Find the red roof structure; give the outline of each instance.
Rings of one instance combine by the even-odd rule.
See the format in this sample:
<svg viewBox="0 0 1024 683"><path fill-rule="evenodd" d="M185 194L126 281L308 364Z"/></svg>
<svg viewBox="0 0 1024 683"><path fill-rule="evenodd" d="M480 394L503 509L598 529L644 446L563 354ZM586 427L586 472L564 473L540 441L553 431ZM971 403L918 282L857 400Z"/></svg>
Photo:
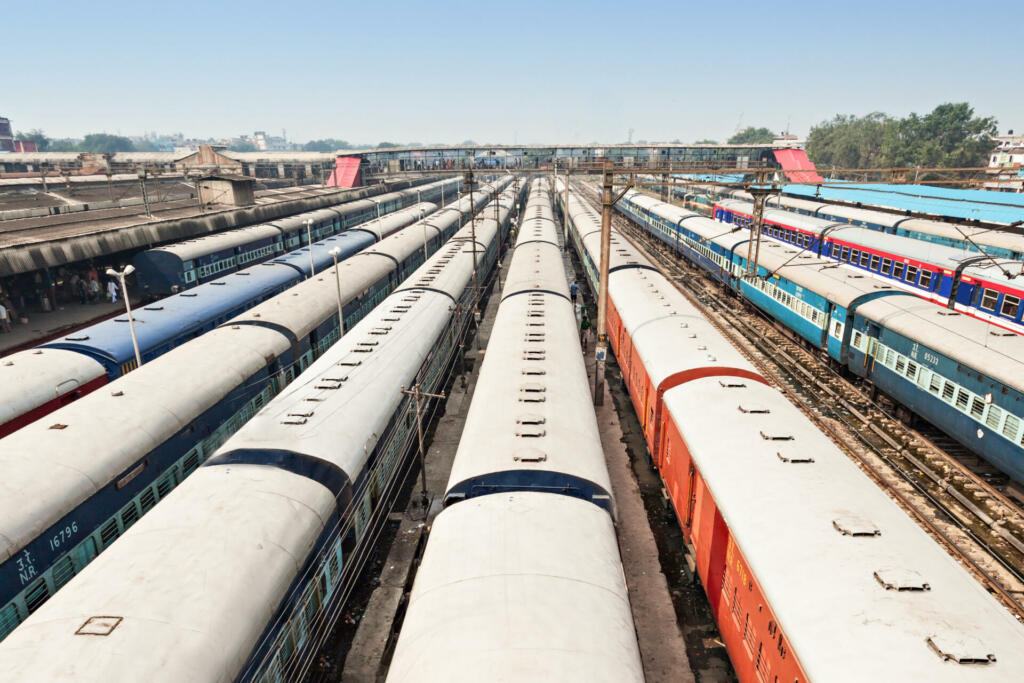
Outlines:
<svg viewBox="0 0 1024 683"><path fill-rule="evenodd" d="M788 180L795 183L817 183L824 182L824 178L817 173L815 166L808 158L804 150L794 149L781 149L773 151L775 158L781 166Z"/></svg>
<svg viewBox="0 0 1024 683"><path fill-rule="evenodd" d="M336 165L325 185L346 188L351 188L361 185L361 179L360 166L363 160L358 157L336 157Z"/></svg>

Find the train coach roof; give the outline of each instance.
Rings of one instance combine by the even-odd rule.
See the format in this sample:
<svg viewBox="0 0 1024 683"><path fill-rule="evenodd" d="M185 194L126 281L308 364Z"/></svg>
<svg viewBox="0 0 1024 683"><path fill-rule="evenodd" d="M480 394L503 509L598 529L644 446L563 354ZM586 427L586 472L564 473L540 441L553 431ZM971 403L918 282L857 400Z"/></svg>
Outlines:
<svg viewBox="0 0 1024 683"><path fill-rule="evenodd" d="M222 277L186 291L134 309L132 313L139 346L143 353L169 340L198 329L225 312L242 305L265 292L282 285L298 277L298 273L291 267L273 263L264 263ZM61 348L77 350L119 364L134 360L134 351L126 314L122 314L42 345L42 348Z"/></svg>
<svg viewBox="0 0 1024 683"><path fill-rule="evenodd" d="M654 386L660 386L662 382L673 375L700 368L737 368L751 372L757 372L750 364L676 288L659 273L650 270L628 269L611 274L610 291L616 311L622 320L642 363Z"/></svg>
<svg viewBox="0 0 1024 683"><path fill-rule="evenodd" d="M902 236L887 234L879 231L848 225L831 230L826 238L851 242L874 250L883 251L906 258L929 263L948 269L955 269L963 259L979 256L978 252L958 248Z"/></svg>
<svg viewBox="0 0 1024 683"><path fill-rule="evenodd" d="M831 185L816 186L804 185L784 185L782 192L804 196L811 196L827 201L841 201L950 217L960 219L1009 224L1024 218L1024 199L1012 193L918 185L902 185L838 183Z"/></svg>
<svg viewBox="0 0 1024 683"><path fill-rule="evenodd" d="M281 218L268 223L286 232L293 232L301 229L305 230L307 220L312 220L316 223L323 222L331 222L339 219L340 215L354 212L365 207L364 203L368 201L364 199L350 202L331 208L325 208Z"/></svg>
<svg viewBox="0 0 1024 683"><path fill-rule="evenodd" d="M202 681L233 680L296 576L296 558L308 555L337 502L329 492L311 479L276 468L237 464L227 467L202 467L95 559L72 584L49 600L8 638L0 650L0 667L9 679L46 681L71 680L82 683L117 681ZM91 615L123 615L109 637L76 635Z"/></svg>
<svg viewBox="0 0 1024 683"><path fill-rule="evenodd" d="M534 681L639 683L644 677L612 522L608 514L591 503L549 493L517 492L481 496L452 505L437 516L410 598L410 604L387 679L389 683L433 681L472 683L483 680L518 682Z"/></svg>
<svg viewBox="0 0 1024 683"><path fill-rule="evenodd" d="M833 260L818 257L813 251L800 249L788 244L773 240L765 240L760 251L759 265L775 274L828 299L845 308L862 296L879 292L896 291L894 287L855 268L841 264Z"/></svg>
<svg viewBox="0 0 1024 683"><path fill-rule="evenodd" d="M0 359L0 421L1 425L84 385L106 374L102 365L93 359L71 351L56 349L37 349L17 352Z"/></svg>
<svg viewBox="0 0 1024 683"><path fill-rule="evenodd" d="M354 483L363 472L366 462L403 397L399 388L412 385L426 358L450 322L455 303L442 292L407 289L416 281L440 290L448 286L456 298L472 275L472 262L467 241L449 242L420 267L409 279L331 347L217 451L219 455L237 451L264 450L302 453L332 463L346 473ZM478 238L487 242L487 227L484 220L477 224ZM336 307L334 279L330 277L329 302ZM307 297L301 298L303 308L308 308ZM458 235L470 232L467 226Z"/></svg>
<svg viewBox="0 0 1024 683"><path fill-rule="evenodd" d="M232 230L199 238L187 240L171 245L156 248L152 250L174 254L183 261L189 260L215 252L244 245L256 240L279 237L281 231L269 224L261 224Z"/></svg>
<svg viewBox="0 0 1024 683"><path fill-rule="evenodd" d="M1024 392L1024 336L998 327L986 321L953 311L909 294L901 294L861 304L857 310L863 316L894 332L972 368L1017 390Z"/></svg>
<svg viewBox="0 0 1024 683"><path fill-rule="evenodd" d="M1024 669L1024 628L837 447L775 388L751 381L740 387L723 387L717 377L690 381L665 393L665 402L699 472L732 536L727 558L736 547L748 564L810 681L1008 681ZM940 649L956 641L987 664L961 664L946 660L928 643L930 637ZM757 607L745 586L738 588L740 601L747 610ZM745 410L750 405L769 412ZM916 586L925 590L897 590Z"/></svg>
<svg viewBox="0 0 1024 683"><path fill-rule="evenodd" d="M185 427L238 386L242 385L290 346L278 332L252 327L243 328L215 330L146 364L131 373L0 440L0 563L133 465L142 457Z"/></svg>

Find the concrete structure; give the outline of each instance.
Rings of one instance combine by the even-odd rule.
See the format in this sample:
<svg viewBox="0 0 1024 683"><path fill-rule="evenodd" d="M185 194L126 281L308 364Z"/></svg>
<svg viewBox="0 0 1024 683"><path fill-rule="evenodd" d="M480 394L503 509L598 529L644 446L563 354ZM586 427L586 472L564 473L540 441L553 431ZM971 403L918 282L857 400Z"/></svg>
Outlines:
<svg viewBox="0 0 1024 683"><path fill-rule="evenodd" d="M420 182L400 181L392 183L347 190L331 188L289 188L263 191L254 198L255 204L241 208L218 204L204 210L192 199L163 203L151 202L152 218L142 212L126 215L121 208L69 214L51 215L4 221L0 237L0 278L114 255L239 227L272 221L279 218L414 185Z"/></svg>
<svg viewBox="0 0 1024 683"><path fill-rule="evenodd" d="M794 142L788 139L772 144L750 145L714 145L671 143L625 144L603 145L595 143L581 145L491 145L406 147L370 150L343 150L338 155L363 157L368 164L367 172L376 173L418 170L469 168L549 168L556 164L560 167L598 164L606 159L621 164L661 167L674 163L691 166L695 164L742 168L761 166L776 167L772 153L776 149L794 147Z"/></svg>
<svg viewBox="0 0 1024 683"><path fill-rule="evenodd" d="M364 172L375 175L410 170L439 170L469 168L546 168L598 164L606 159L621 164L662 167L675 163L685 167L704 166L747 168L762 166L777 167L772 150L797 146L799 142L781 138L777 143L757 145L715 145L664 143L602 145L487 145L412 147L342 150L330 152L274 151L232 152L215 145L203 145L199 151L181 150L174 152L128 152L105 155L45 152L3 154L0 158L0 174L52 172L56 174L83 175L88 168L93 173L126 173L145 168L150 172L193 174L201 172L239 174L260 178L285 178L323 183L335 168L335 160L338 156L363 158Z"/></svg>
<svg viewBox="0 0 1024 683"><path fill-rule="evenodd" d="M210 175L197 180L200 201L205 206L212 205L247 206L255 203L254 190L254 180L250 177L235 175Z"/></svg>
<svg viewBox="0 0 1024 683"><path fill-rule="evenodd" d="M12 130L9 119L0 116L0 152L11 152L15 149Z"/></svg>
<svg viewBox="0 0 1024 683"><path fill-rule="evenodd" d="M994 178L985 183L985 188L1004 191L1019 192L1024 191L1024 135L1014 135L1013 130L1009 130L1007 135L997 136L993 138L996 145L989 157L988 165Z"/></svg>
<svg viewBox="0 0 1024 683"><path fill-rule="evenodd" d="M336 154L313 152L231 152L220 146L202 145L198 151L184 150L173 152L121 152L113 154L89 154L70 152L32 152L0 154L0 178L24 175L57 177L67 175L114 174L133 173L143 168L151 173L190 175L217 173L238 174L261 178L288 178L296 181L323 182L334 168Z"/></svg>

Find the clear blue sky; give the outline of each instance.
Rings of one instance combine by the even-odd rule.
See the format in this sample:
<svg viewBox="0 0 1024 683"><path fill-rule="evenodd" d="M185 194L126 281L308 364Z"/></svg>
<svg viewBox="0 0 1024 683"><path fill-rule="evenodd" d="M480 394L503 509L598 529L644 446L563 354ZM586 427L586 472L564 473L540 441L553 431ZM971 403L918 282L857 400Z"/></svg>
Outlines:
<svg viewBox="0 0 1024 683"><path fill-rule="evenodd" d="M299 141L331 136L357 142L554 142L624 141L632 127L634 140L728 138L739 123L806 134L810 126L837 113L862 114L878 110L895 115L924 112L945 101L969 101L979 114L997 116L1000 129L1024 130L1024 68L1020 42L1024 1L752 2L376 2L102 2L98 2L7 3L3 13L0 115L10 117L16 129L41 128L56 138L102 132L136 135L152 131L219 137L264 130Z"/></svg>

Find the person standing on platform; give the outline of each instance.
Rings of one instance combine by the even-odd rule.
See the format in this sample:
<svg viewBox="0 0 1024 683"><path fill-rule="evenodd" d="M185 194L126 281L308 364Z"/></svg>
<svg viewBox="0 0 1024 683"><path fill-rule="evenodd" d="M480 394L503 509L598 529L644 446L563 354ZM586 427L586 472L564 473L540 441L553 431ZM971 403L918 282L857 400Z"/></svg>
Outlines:
<svg viewBox="0 0 1024 683"><path fill-rule="evenodd" d="M117 283L114 279L109 279L107 283L107 292L110 299L111 303L116 303L117 299L118 291L119 287Z"/></svg>
<svg viewBox="0 0 1024 683"><path fill-rule="evenodd" d="M574 304L576 303L579 289L578 283L574 280L570 285L570 292L572 303Z"/></svg>
<svg viewBox="0 0 1024 683"><path fill-rule="evenodd" d="M4 332L11 332L11 327L9 319L10 315L7 307L5 307L3 303L0 303L0 329Z"/></svg>

